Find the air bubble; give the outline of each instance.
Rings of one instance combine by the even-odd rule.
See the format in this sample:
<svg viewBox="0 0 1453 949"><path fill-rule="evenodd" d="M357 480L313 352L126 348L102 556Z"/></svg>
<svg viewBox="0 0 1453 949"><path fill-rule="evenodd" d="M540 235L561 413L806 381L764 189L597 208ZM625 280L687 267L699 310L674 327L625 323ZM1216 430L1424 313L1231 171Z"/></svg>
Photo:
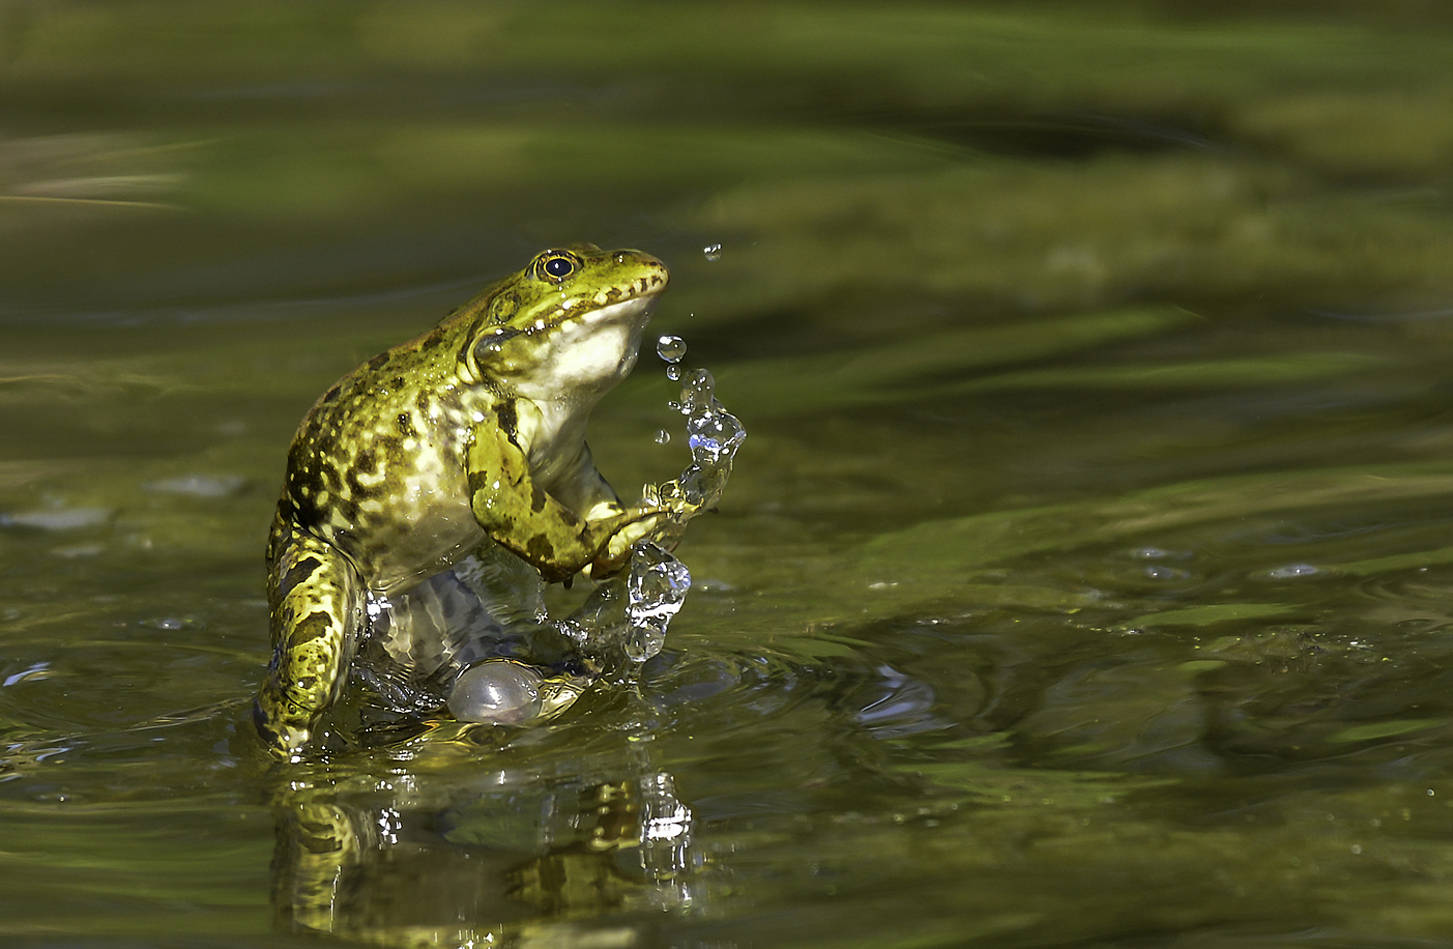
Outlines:
<svg viewBox="0 0 1453 949"><path fill-rule="evenodd" d="M719 243L707 244L703 249L704 258L709 262L714 262L720 259L722 251L722 245Z"/></svg>
<svg viewBox="0 0 1453 949"><path fill-rule="evenodd" d="M671 433L664 429L660 429L656 434L654 439L657 444L662 445L670 444L671 438Z"/></svg>
<svg viewBox="0 0 1453 949"><path fill-rule="evenodd" d="M448 699L448 709L460 721L496 724L514 724L527 721L538 716L543 708L540 693L541 676L529 667L511 660L495 659L481 662L467 669L457 680Z"/></svg>

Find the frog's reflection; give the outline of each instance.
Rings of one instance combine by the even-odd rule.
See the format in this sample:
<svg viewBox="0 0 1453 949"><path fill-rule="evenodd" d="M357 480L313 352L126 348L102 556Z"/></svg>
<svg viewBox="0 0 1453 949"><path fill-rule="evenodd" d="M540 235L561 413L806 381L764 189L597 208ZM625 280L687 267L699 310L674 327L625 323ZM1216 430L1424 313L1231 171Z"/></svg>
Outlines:
<svg viewBox="0 0 1453 949"><path fill-rule="evenodd" d="M526 767L461 774L457 759L446 775L433 769L372 769L372 774L340 775L326 766L285 774L277 805L277 836L273 867L273 902L278 925L284 930L328 934L393 945L437 944L480 945L563 921L582 921L608 913L686 905L692 901L692 810L677 797L672 776L652 770L634 748L570 775L547 775Z"/></svg>

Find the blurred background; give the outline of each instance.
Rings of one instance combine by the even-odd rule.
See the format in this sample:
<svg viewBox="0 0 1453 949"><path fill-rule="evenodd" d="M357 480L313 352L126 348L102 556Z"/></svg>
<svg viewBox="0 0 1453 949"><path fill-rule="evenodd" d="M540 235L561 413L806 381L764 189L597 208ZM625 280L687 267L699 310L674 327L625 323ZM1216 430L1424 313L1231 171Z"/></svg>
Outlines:
<svg viewBox="0 0 1453 949"><path fill-rule="evenodd" d="M1436 2L740 2L75 2L0 0L0 822L0 939L22 945L280 945L300 932L386 945L674 946L1429 946L1448 941L1453 860L1453 612L1453 424L1447 351L1453 340L1453 14ZM634 689L598 690L549 727L497 735L430 720L291 767L270 764L251 733L250 700L269 654L261 553L290 434L315 397L353 365L418 332L544 247L581 241L649 250L674 272L649 333L679 333L749 433L718 516L697 519L679 552L697 581L666 646ZM601 469L623 494L678 473L687 456L660 362L650 355L596 413L590 440Z"/></svg>

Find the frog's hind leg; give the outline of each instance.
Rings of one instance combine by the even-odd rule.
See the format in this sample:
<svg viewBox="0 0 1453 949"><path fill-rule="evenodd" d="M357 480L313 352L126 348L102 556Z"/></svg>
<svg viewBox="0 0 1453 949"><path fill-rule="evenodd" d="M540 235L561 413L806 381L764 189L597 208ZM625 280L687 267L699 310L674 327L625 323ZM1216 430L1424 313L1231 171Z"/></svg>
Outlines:
<svg viewBox="0 0 1453 949"><path fill-rule="evenodd" d="M352 564L331 545L278 519L269 543L269 602L272 625L273 656L254 707L258 731L275 752L291 755L307 744L316 721L342 690L364 617L366 601L363 582Z"/></svg>

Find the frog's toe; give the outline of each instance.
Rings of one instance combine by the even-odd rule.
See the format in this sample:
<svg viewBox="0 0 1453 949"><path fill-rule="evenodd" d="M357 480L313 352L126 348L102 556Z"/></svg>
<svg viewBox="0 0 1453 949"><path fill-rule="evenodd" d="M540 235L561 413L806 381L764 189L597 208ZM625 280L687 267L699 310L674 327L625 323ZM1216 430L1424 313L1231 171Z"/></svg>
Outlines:
<svg viewBox="0 0 1453 949"><path fill-rule="evenodd" d="M311 728L282 720L275 716L271 716L264 710L261 700L255 700L253 708L253 717L257 732L271 753L279 757L290 758L299 753L308 743L311 737Z"/></svg>

